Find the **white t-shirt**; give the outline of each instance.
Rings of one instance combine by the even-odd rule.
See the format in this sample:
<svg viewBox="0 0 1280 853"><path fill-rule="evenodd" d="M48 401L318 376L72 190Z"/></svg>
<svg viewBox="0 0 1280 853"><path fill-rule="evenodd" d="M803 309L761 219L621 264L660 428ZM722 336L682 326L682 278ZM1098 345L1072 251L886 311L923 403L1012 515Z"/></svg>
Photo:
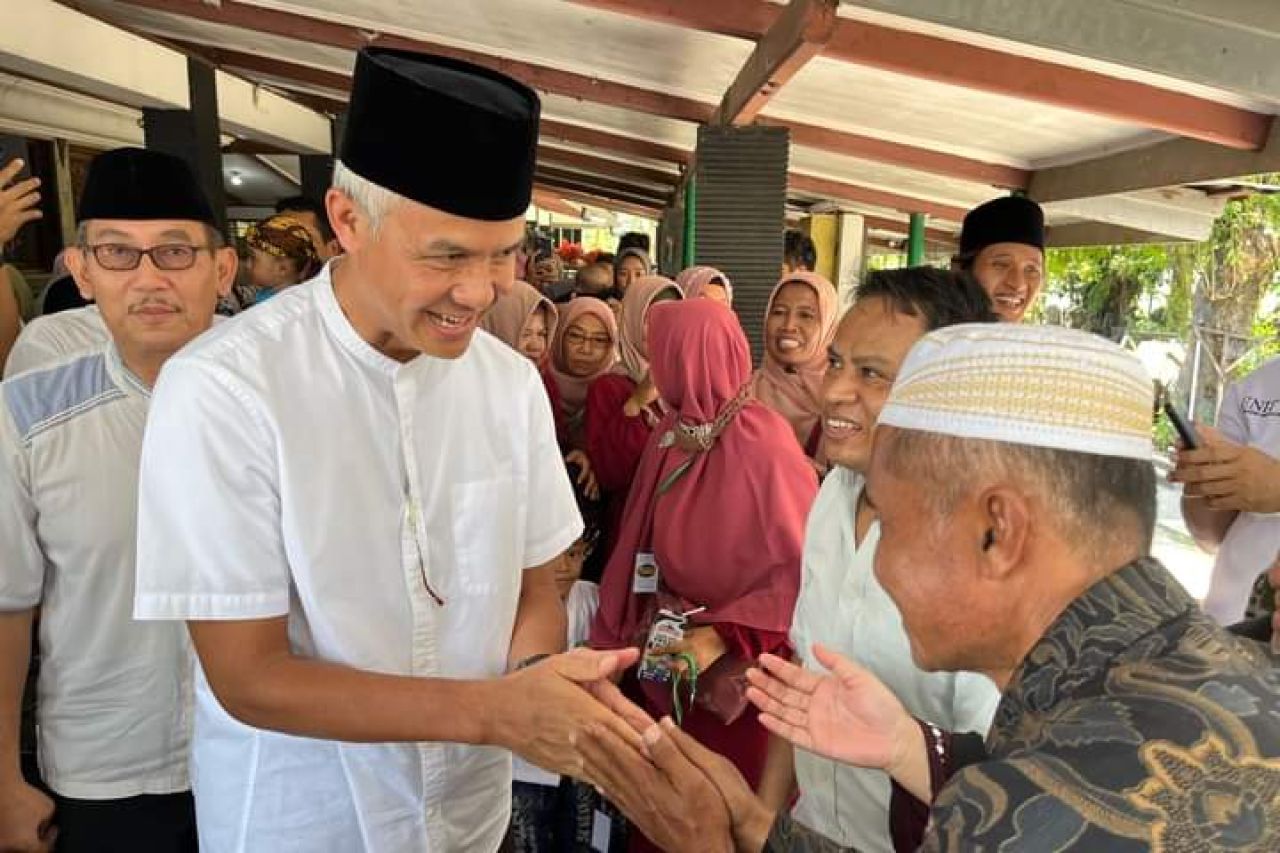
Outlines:
<svg viewBox="0 0 1280 853"><path fill-rule="evenodd" d="M190 722L190 653L185 628L177 623L137 623L133 618L138 466L149 399L147 389L123 367L113 346L107 345L0 383L0 610L15 611L41 607L39 642L42 660L38 685L39 758L44 781L62 796L96 800L178 792L189 788L186 764Z"/></svg>
<svg viewBox="0 0 1280 853"><path fill-rule="evenodd" d="M97 305L91 305L35 318L23 328L14 344L4 365L3 375L6 379L59 360L69 355L95 349L109 343L110 336Z"/></svg>
<svg viewBox="0 0 1280 853"><path fill-rule="evenodd" d="M465 354L454 361L421 356L405 364L384 357L359 337L336 302L327 268L320 275L213 329L167 362L157 385L143 449L136 614L140 619L247 619L288 616L291 649L300 655L376 672L426 677L489 678L505 672L523 569L543 564L567 549L582 532L542 383L529 361L485 333L477 333ZM508 823L511 771L507 750L440 743L346 743L299 737L249 727L228 716L198 671L192 777L202 851L334 852L496 850ZM453 714L451 708L423 708L423 714Z"/></svg>
<svg viewBox="0 0 1280 853"><path fill-rule="evenodd" d="M1203 609L1224 625L1229 625L1243 618L1252 587L1258 576L1270 566L1280 550L1280 514L1263 514L1240 512L1231 524L1220 546ZM1218 429L1230 440L1257 449L1274 458L1280 458L1280 359L1272 359L1242 380L1232 384L1225 390L1217 421Z"/></svg>
<svg viewBox="0 0 1280 853"><path fill-rule="evenodd" d="M804 547L802 579L791 631L792 644L806 667L825 672L812 658L812 644L820 643L868 668L887 685L913 715L949 731L987 732L1001 696L992 681L976 673L927 673L915 667L899 611L874 575L873 564L879 537L879 522L872 524L860 545L855 544L856 507L864 480L852 470L836 466L825 479L808 518ZM865 851L892 851L889 818L891 783L884 772L856 768L795 749L795 770L800 795L792 817L835 841Z"/></svg>
<svg viewBox="0 0 1280 853"><path fill-rule="evenodd" d="M571 587L565 603L567 620L567 648L572 649L586 643L592 623L599 605L599 589L597 584L587 581L579 580ZM560 782L560 775L545 770L527 762L517 756L513 756L513 777L515 781L556 787Z"/></svg>

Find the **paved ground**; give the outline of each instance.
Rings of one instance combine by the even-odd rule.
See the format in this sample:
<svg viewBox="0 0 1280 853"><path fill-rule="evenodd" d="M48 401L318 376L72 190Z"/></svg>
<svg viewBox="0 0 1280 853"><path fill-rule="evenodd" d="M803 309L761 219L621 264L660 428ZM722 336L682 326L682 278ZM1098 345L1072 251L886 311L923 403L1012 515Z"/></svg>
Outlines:
<svg viewBox="0 0 1280 853"><path fill-rule="evenodd" d="M1181 488L1169 485L1165 479L1167 467L1158 463L1158 516L1153 548L1153 552L1197 600L1202 600L1207 591L1214 558L1199 549L1187 531L1182 519L1179 507Z"/></svg>

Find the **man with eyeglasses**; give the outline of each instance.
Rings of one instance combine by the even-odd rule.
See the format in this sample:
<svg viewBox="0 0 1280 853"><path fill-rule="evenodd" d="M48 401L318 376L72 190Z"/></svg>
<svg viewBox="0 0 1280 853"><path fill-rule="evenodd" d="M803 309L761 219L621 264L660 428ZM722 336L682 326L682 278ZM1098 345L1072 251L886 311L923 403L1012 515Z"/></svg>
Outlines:
<svg viewBox="0 0 1280 853"><path fill-rule="evenodd" d="M151 388L167 358L210 326L217 298L230 288L237 260L214 226L213 211L183 161L157 152L128 148L101 154L90 167L80 205L78 243L67 255L68 266L84 296L97 300L111 340L0 383L0 620L0 850L45 851L67 851L122 849L168 853L197 850L194 814L187 769L190 716L189 643L181 624L132 620L139 462ZM37 691L40 773L53 799L23 779L18 764L18 721L33 618L38 607L41 668Z"/></svg>

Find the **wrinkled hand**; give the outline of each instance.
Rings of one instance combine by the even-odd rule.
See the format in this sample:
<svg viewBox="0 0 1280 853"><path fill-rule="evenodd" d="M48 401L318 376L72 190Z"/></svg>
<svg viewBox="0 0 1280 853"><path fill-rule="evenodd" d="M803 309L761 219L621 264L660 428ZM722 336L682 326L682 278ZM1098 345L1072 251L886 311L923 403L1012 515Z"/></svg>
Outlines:
<svg viewBox="0 0 1280 853"><path fill-rule="evenodd" d="M643 721L625 718L629 705L610 679L612 675L634 664L640 653L635 649L604 652L576 649L505 676L497 685L503 692L496 706L500 713L496 721L493 742L550 771L584 778L583 759L579 749L585 731L594 725L611 731L624 742L639 750L641 741L636 729Z"/></svg>
<svg viewBox="0 0 1280 853"><path fill-rule="evenodd" d="M565 456L566 463L573 463L579 465L579 472L577 480L578 485L582 486L585 495L592 500L597 500L600 494L597 478L594 473L588 456L582 450L574 450Z"/></svg>
<svg viewBox="0 0 1280 853"><path fill-rule="evenodd" d="M21 159L13 159L0 172L0 243L6 243L12 240L21 227L31 221L42 218L42 214L38 207L41 197L38 191L41 182L39 178L31 177L10 186L13 180L25 165Z"/></svg>
<svg viewBox="0 0 1280 853"><path fill-rule="evenodd" d="M665 720L664 726L650 725L645 731L640 750L624 741L610 728L596 725L589 730L582 746L587 774L611 801L653 842L670 853L697 853L734 850L729 810L712 780L699 766L696 758L686 750L693 741ZM749 797L750 793L739 775L738 783Z"/></svg>
<svg viewBox="0 0 1280 853"><path fill-rule="evenodd" d="M697 663L699 673L704 673L728 651L722 637L713 626L705 625L686 629L684 639L679 643L668 648L665 653L671 655L690 654ZM677 661L679 667L684 668L684 661Z"/></svg>
<svg viewBox="0 0 1280 853"><path fill-rule="evenodd" d="M822 675L768 654L759 658L764 670L749 669L747 698L761 710L760 722L770 731L805 750L848 764L891 771L906 762L907 754L920 740L918 727L894 694L868 671L818 644L812 648L817 661L831 673Z"/></svg>
<svg viewBox="0 0 1280 853"><path fill-rule="evenodd" d="M1280 512L1280 461L1254 448L1241 445L1226 439L1216 428L1196 426L1203 443L1198 450L1179 450L1176 458L1177 464L1169 476L1169 481L1184 484L1184 497L1203 498L1210 509L1265 513Z"/></svg>
<svg viewBox="0 0 1280 853"><path fill-rule="evenodd" d="M14 785L0 788L0 852L5 853L46 853L52 851L57 832L53 822L55 803L40 790L18 780Z"/></svg>

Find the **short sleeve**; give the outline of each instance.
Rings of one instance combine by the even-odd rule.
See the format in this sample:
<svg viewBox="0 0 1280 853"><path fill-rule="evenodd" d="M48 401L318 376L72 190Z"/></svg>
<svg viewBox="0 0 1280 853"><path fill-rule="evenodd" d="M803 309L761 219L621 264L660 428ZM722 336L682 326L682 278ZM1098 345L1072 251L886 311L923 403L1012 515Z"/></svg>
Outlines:
<svg viewBox="0 0 1280 853"><path fill-rule="evenodd" d="M154 391L143 446L139 485L138 550L135 619L229 620L276 617L288 614L290 574L283 541L274 437L261 407L241 381L220 367L180 358L167 364Z"/></svg>
<svg viewBox="0 0 1280 853"><path fill-rule="evenodd" d="M16 611L34 608L41 599L44 577L44 560L36 532L37 510L32 496L26 452L7 408L0 404L0 542L4 543L0 553L0 611Z"/></svg>
<svg viewBox="0 0 1280 853"><path fill-rule="evenodd" d="M1233 442L1243 445L1249 444L1249 439L1247 426L1241 411L1241 405L1242 395L1241 382L1235 382L1230 384L1224 392L1221 404L1217 416L1216 425L1218 430L1227 438Z"/></svg>
<svg viewBox="0 0 1280 853"><path fill-rule="evenodd" d="M583 534L583 524L556 438L554 421L547 396L535 374L531 373L527 392L529 399L529 501L523 559L524 567L531 568L543 565L565 551Z"/></svg>

